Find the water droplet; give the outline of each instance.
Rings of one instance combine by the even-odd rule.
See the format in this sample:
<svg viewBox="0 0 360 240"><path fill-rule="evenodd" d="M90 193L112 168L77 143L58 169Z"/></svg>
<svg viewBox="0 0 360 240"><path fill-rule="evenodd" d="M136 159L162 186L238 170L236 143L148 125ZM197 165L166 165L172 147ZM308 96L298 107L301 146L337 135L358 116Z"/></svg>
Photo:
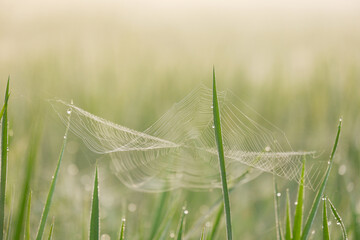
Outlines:
<svg viewBox="0 0 360 240"><path fill-rule="evenodd" d="M184 214L186 215L190 212L188 210L184 210Z"/></svg>
<svg viewBox="0 0 360 240"><path fill-rule="evenodd" d="M212 226L211 225L211 222L207 221L209 222L206 222L205 226L208 227Z"/></svg>
<svg viewBox="0 0 360 240"><path fill-rule="evenodd" d="M73 105L73 99L71 99L71 105Z"/></svg>
<svg viewBox="0 0 360 240"><path fill-rule="evenodd" d="M340 166L338 171L339 175L344 175L345 174L347 169L346 167L347 166L343 164L343 165Z"/></svg>
<svg viewBox="0 0 360 240"><path fill-rule="evenodd" d="M212 126L213 130L215 127L213 124Z"/></svg>
<svg viewBox="0 0 360 240"><path fill-rule="evenodd" d="M68 137L65 135L64 138L65 139Z"/></svg>
<svg viewBox="0 0 360 240"><path fill-rule="evenodd" d="M137 208L136 204L132 203L131 202L128 206L128 210L131 212L135 212Z"/></svg>
<svg viewBox="0 0 360 240"><path fill-rule="evenodd" d="M330 163L330 161L328 161L328 166Z"/></svg>
<svg viewBox="0 0 360 240"><path fill-rule="evenodd" d="M330 226L332 222L330 221L328 221L328 226Z"/></svg>
<svg viewBox="0 0 360 240"><path fill-rule="evenodd" d="M52 179L54 179L54 176L52 176Z"/></svg>
<svg viewBox="0 0 360 240"><path fill-rule="evenodd" d="M101 240L110 240L111 239L109 235L107 234L102 234L101 236Z"/></svg>
<svg viewBox="0 0 360 240"><path fill-rule="evenodd" d="M341 123L343 119L341 116L339 120Z"/></svg>
<svg viewBox="0 0 360 240"><path fill-rule="evenodd" d="M70 107L67 111L67 114L70 115L72 111L72 109Z"/></svg>
<svg viewBox="0 0 360 240"><path fill-rule="evenodd" d="M335 223L338 225L340 225L340 222Z"/></svg>
<svg viewBox="0 0 360 240"><path fill-rule="evenodd" d="M122 218L122 222L126 222L126 219L124 218Z"/></svg>
<svg viewBox="0 0 360 240"><path fill-rule="evenodd" d="M281 196L281 195L280 191L279 193L276 194L278 198L279 197Z"/></svg>
<svg viewBox="0 0 360 240"><path fill-rule="evenodd" d="M175 233L174 232L170 232L170 238L175 238Z"/></svg>
<svg viewBox="0 0 360 240"><path fill-rule="evenodd" d="M265 149L266 152L268 152L272 149L268 146L266 146Z"/></svg>
<svg viewBox="0 0 360 240"><path fill-rule="evenodd" d="M315 230L312 230L311 234L315 234Z"/></svg>
<svg viewBox="0 0 360 240"><path fill-rule="evenodd" d="M212 109L215 107L212 105L211 108Z"/></svg>
<svg viewBox="0 0 360 240"><path fill-rule="evenodd" d="M354 188L354 183L353 182L349 182L346 188L348 192L352 192Z"/></svg>
<svg viewBox="0 0 360 240"><path fill-rule="evenodd" d="M294 204L294 205L298 205L298 204L297 200Z"/></svg>
<svg viewBox="0 0 360 240"><path fill-rule="evenodd" d="M325 201L327 199L324 197L322 197L322 200Z"/></svg>
<svg viewBox="0 0 360 240"><path fill-rule="evenodd" d="M7 150L8 153L10 151L8 147Z"/></svg>

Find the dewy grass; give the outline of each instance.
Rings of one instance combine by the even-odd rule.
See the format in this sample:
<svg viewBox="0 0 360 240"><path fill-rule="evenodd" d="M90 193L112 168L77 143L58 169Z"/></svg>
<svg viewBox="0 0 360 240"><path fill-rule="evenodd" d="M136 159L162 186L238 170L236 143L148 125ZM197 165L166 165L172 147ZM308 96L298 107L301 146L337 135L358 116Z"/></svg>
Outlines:
<svg viewBox="0 0 360 240"><path fill-rule="evenodd" d="M227 239L230 240L232 239L231 212L230 209L230 204L228 188L227 183L225 163L224 152L223 147L221 130L220 113L218 101L217 96L216 84L215 73L215 68L213 68L213 113L214 123L215 137L218 150L220 169L221 180L222 184L222 188L224 203L225 215L226 221Z"/></svg>
<svg viewBox="0 0 360 240"><path fill-rule="evenodd" d="M2 117L2 125L1 146L1 175L0 196L0 240L4 239L3 238L4 228L5 206L6 183L7 171L8 148L8 122L7 113L8 103L9 93L9 89L10 75L7 82L7 86L6 88L4 106L2 112L1 111Z"/></svg>
<svg viewBox="0 0 360 240"><path fill-rule="evenodd" d="M342 118L340 118L338 126L338 129L331 155L328 164L327 170L326 172L323 180L317 194L315 198L305 225L301 238L301 240L305 240L309 237L310 229L315 218L320 202L321 198L322 198L331 169L333 164L333 160L337 147L341 130L342 124Z"/></svg>
<svg viewBox="0 0 360 240"><path fill-rule="evenodd" d="M304 190L304 183L305 163L305 159L304 159L302 168L300 184L299 183L298 196L298 200L297 198L295 213L293 231L293 239L295 240L299 240L301 235L302 222L303 214L303 210Z"/></svg>
<svg viewBox="0 0 360 240"><path fill-rule="evenodd" d="M27 240L30 240L30 219L31 207L31 203L32 193L30 190L28 198L27 213L25 227L25 238L23 239Z"/></svg>
<svg viewBox="0 0 360 240"><path fill-rule="evenodd" d="M328 226L328 222L327 213L326 202L324 199L323 204L323 240L329 240L330 238Z"/></svg>
<svg viewBox="0 0 360 240"><path fill-rule="evenodd" d="M348 238L346 231L346 229L341 217L340 216L336 209L332 203L329 198L327 199L330 205L330 208L333 214L337 221L337 224L341 226L342 231L343 239L347 240Z"/></svg>
<svg viewBox="0 0 360 240"><path fill-rule="evenodd" d="M56 184L61 164L65 149L67 141L67 136L70 125L71 109L70 109L66 112L68 112L68 123L66 128L62 146L58 160L54 175L53 175L51 183L46 202L44 207L39 226L36 238L36 240L41 240L43 235L47 218L49 213Z"/></svg>
<svg viewBox="0 0 360 240"><path fill-rule="evenodd" d="M94 181L94 186L92 199L91 214L90 223L90 227L89 240L99 240L100 238L100 225L99 220L100 222L99 215L99 195L98 176L98 167L96 166Z"/></svg>
<svg viewBox="0 0 360 240"><path fill-rule="evenodd" d="M125 226L126 220L124 219L126 218L122 219L121 227L120 229L119 240L124 240L125 238Z"/></svg>
<svg viewBox="0 0 360 240"><path fill-rule="evenodd" d="M281 226L279 218L279 208L278 197L280 197L278 190L277 183L274 175L274 202L275 214L276 232L277 240L282 240L283 238L282 233Z"/></svg>

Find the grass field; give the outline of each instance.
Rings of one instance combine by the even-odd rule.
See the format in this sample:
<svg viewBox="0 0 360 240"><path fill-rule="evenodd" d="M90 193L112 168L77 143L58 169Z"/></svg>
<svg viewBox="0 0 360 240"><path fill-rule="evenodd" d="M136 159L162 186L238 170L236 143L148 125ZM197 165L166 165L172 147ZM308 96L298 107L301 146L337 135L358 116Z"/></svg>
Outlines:
<svg viewBox="0 0 360 240"><path fill-rule="evenodd" d="M7 112L9 144L5 207L5 229L9 218L13 240L18 232L22 238L28 222L31 240L35 239L46 200L62 146L66 129L47 100L55 98L70 102L96 115L132 129L143 131L160 117L175 103L201 84L212 89L212 66L216 67L217 91L229 89L265 118L284 131L294 150L316 151L319 161L327 162L335 140L339 118L343 119L340 139L325 191L343 221L350 239L359 239L360 191L360 94L360 16L357 3L339 7L332 1L326 10L319 6L305 5L297 9L279 1L276 6L259 5L211 4L204 8L201 2L193 6L189 3L171 5L159 2L151 4L143 2L138 6L133 3L92 2L85 6L83 2L51 4L39 1L30 4L6 1L0 9L0 93L5 95L6 82L10 74L10 95ZM166 240L172 235L176 239L181 219L185 219L182 226L184 237L199 239L203 230L209 236L219 208L217 205L209 218L197 225L197 221L207 214L215 202L222 197L221 188L197 192L190 189L178 189L165 193L146 193L127 188L115 175L109 156L92 153L81 140L70 131L57 178L56 186L44 231L44 239L48 237L53 220L53 239L89 239L90 219L97 219L91 214L95 169L98 165L100 232L101 239L117 239L125 217L125 239L160 239L163 231ZM251 181L236 187L230 194L233 239L276 239L273 174L263 173ZM279 217L283 230L286 224L286 193L288 188L293 219L297 200L298 183L277 177ZM23 199L28 204L23 188L27 183L31 192L31 213L28 221L25 206L23 230L19 233L16 227ZM327 201L330 239L342 239L342 230ZM323 235L323 207L321 203L310 233L310 239L320 239ZM304 222L317 192L305 187ZM225 239L226 233L225 219L222 215L214 239ZM27 181L28 168L33 170ZM184 215L183 205L189 213Z"/></svg>

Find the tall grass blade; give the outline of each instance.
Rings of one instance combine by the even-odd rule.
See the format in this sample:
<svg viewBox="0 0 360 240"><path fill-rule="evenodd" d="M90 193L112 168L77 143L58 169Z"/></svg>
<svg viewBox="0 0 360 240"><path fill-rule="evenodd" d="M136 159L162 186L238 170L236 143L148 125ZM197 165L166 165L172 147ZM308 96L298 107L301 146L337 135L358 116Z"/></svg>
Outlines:
<svg viewBox="0 0 360 240"><path fill-rule="evenodd" d="M90 227L89 240L96 240L100 239L100 233L99 214L99 196L98 177L98 167L96 166L94 182L94 187L93 192L92 203L91 212Z"/></svg>
<svg viewBox="0 0 360 240"><path fill-rule="evenodd" d="M10 75L8 78L6 90L5 94L5 98L4 105L2 113L2 124L1 145L1 175L0 196L0 240L3 240L4 229L5 205L6 184L7 172L8 149L8 124L7 111L8 107L9 89Z"/></svg>
<svg viewBox="0 0 360 240"><path fill-rule="evenodd" d="M47 219L50 209L52 201L59 172L62 160L66 146L68 132L70 125L71 110L69 115L68 113L68 121L63 141L61 150L59 156L56 168L53 176L52 179L49 191L47 197L46 201L42 214L37 233L36 240L41 240L44 233L44 231Z"/></svg>
<svg viewBox="0 0 360 240"><path fill-rule="evenodd" d="M292 238L291 221L291 207L290 202L289 189L287 189L286 194L287 201L286 206L286 224L285 239L287 240L291 240Z"/></svg>
<svg viewBox="0 0 360 240"><path fill-rule="evenodd" d="M53 219L52 225L51 223L49 234L48 239L49 240L51 240L53 235L54 221Z"/></svg>
<svg viewBox="0 0 360 240"><path fill-rule="evenodd" d="M222 189L224 201L225 215L226 220L227 238L228 240L232 240L232 229L231 222L229 193L227 183L225 163L224 152L223 148L221 128L220 115L220 111L217 96L216 84L215 73L215 68L213 68L213 107L214 125L216 142L218 150L219 159L220 167L221 180L222 184Z"/></svg>
<svg viewBox="0 0 360 240"><path fill-rule="evenodd" d="M122 220L121 228L120 229L119 240L124 240L125 238L125 222L126 222L125 218L123 219Z"/></svg>
<svg viewBox="0 0 360 240"><path fill-rule="evenodd" d="M306 240L308 238L310 231L310 229L312 225L320 203L320 201L323 195L329 175L333 164L333 160L337 147L341 130L342 124L342 118L340 118L338 126L337 134L335 140L331 155L330 154L329 162L326 173L315 198L308 217L301 237L302 240Z"/></svg>
<svg viewBox="0 0 360 240"><path fill-rule="evenodd" d="M10 192L8 193L7 197L10 197L11 195L11 200L9 208L10 208L10 213L9 213L6 227L6 231L5 234L4 239L9 240L11 239L11 232L13 216L14 208L14 201L15 203L14 194L14 187L12 187Z"/></svg>
<svg viewBox="0 0 360 240"><path fill-rule="evenodd" d="M348 238L346 231L346 229L341 217L340 216L333 204L330 200L331 199L327 199L330 205L330 208L333 214L337 221L337 224L341 226L343 238L345 240L349 239Z"/></svg>
<svg viewBox="0 0 360 240"><path fill-rule="evenodd" d="M154 239L154 237L156 234L161 224L162 217L163 213L164 205L166 201L168 194L168 192L166 191L162 193L161 196L159 203L159 204L156 209L156 214L153 222L151 231L149 239L150 240Z"/></svg>
<svg viewBox="0 0 360 240"><path fill-rule="evenodd" d="M277 240L282 240L282 233L281 226L279 218L279 208L278 197L280 197L280 195L278 195L279 191L278 193L277 183L274 175L274 181L273 179L274 185L274 200L275 216L276 230Z"/></svg>
<svg viewBox="0 0 360 240"><path fill-rule="evenodd" d="M185 210L185 207L184 207L181 215L179 224L176 236L177 236L176 239L178 240L182 240L183 238L183 234L184 220L187 213L187 210Z"/></svg>
<svg viewBox="0 0 360 240"><path fill-rule="evenodd" d="M323 204L323 240L329 240L330 238L328 226L327 209L326 205L326 201L324 199Z"/></svg>
<svg viewBox="0 0 360 240"><path fill-rule="evenodd" d="M304 190L304 182L305 164L305 160L304 158L303 162L301 175L299 187L298 191L298 195L294 219L293 234L293 239L295 240L299 240L301 235L302 222L303 214L303 210Z"/></svg>
<svg viewBox="0 0 360 240"><path fill-rule="evenodd" d="M220 224L219 225L222 216L223 214L224 207L222 204L219 208L218 212L217 212L215 220L213 225L212 228L211 232L208 238L206 239L210 240L215 239L216 234Z"/></svg>
<svg viewBox="0 0 360 240"><path fill-rule="evenodd" d="M26 222L25 227L26 225L25 234L25 240L30 240L30 218L31 208L31 204L32 192L30 191L28 198L27 213Z"/></svg>
<svg viewBox="0 0 360 240"><path fill-rule="evenodd" d="M200 240L205 240L205 231L206 227L204 227L201 234Z"/></svg>

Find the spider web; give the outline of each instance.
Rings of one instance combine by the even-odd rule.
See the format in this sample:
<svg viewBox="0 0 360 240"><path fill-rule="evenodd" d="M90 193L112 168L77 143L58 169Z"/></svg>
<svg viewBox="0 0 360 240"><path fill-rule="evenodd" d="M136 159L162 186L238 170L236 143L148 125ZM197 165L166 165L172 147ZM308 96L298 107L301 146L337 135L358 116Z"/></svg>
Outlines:
<svg viewBox="0 0 360 240"><path fill-rule="evenodd" d="M221 180L219 174L219 165L213 125L212 90L204 86L199 86L179 102L175 104L158 120L144 131L137 131L111 122L94 115L72 104L59 100L53 100L52 105L64 123L67 123L66 112L70 109L72 113L70 130L80 138L90 150L96 153L110 155L114 168L114 172L123 183L129 187L143 191L157 192L179 188L204 189L221 188ZM218 93L227 178L230 185L240 182L245 182L255 177L262 172L268 172L291 180L300 181L302 161L306 158L305 184L312 189L316 189L323 175L326 163L315 159L314 152L297 152L293 151L283 132L278 129L229 91Z"/></svg>

